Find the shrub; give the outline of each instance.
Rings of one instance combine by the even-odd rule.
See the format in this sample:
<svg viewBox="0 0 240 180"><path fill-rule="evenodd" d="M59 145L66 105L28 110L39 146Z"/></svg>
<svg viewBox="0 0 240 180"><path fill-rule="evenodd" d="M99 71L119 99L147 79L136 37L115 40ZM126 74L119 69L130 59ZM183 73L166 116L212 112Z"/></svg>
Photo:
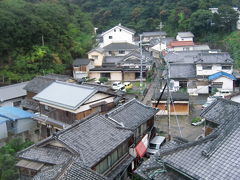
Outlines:
<svg viewBox="0 0 240 180"><path fill-rule="evenodd" d="M192 123L196 123L201 121L201 118L199 117L195 117L192 119Z"/></svg>
<svg viewBox="0 0 240 180"><path fill-rule="evenodd" d="M108 82L108 78L104 77L100 77L102 78L99 78L100 83Z"/></svg>

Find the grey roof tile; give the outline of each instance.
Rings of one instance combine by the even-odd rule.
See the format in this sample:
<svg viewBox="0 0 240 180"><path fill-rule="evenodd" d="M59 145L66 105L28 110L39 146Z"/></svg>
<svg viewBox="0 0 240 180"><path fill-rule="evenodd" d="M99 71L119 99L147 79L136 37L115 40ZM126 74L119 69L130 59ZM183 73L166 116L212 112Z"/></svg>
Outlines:
<svg viewBox="0 0 240 180"><path fill-rule="evenodd" d="M194 179L206 179L210 180L219 179L229 179L230 175L232 179L239 179L240 177L239 161L240 153L240 144L238 140L240 137L240 123L239 119L240 115L240 112L236 112L233 117L229 117L232 120L226 121L222 124L210 135L200 140L180 145L171 149L167 149L160 152L160 159L164 162L165 166L179 171L186 174ZM156 180L161 179L160 176L153 178ZM153 160L157 160L159 157L154 157Z"/></svg>
<svg viewBox="0 0 240 180"><path fill-rule="evenodd" d="M170 78L173 79L184 79L195 78L196 76L196 68L194 64L170 64Z"/></svg>
<svg viewBox="0 0 240 180"><path fill-rule="evenodd" d="M112 43L104 47L104 50L107 51L112 51L116 50L114 51L123 50L134 50L139 48L139 47L133 44L127 43Z"/></svg>
<svg viewBox="0 0 240 180"><path fill-rule="evenodd" d="M133 99L123 105L109 112L108 115L110 118L118 122L118 123L122 123L124 126L125 127L133 129L135 129L139 126L144 123L155 115L158 111L159 110L151 107L149 107L141 103L135 99Z"/></svg>
<svg viewBox="0 0 240 180"><path fill-rule="evenodd" d="M83 65L88 65L90 63L91 59L78 58L73 61L73 66L76 67Z"/></svg>
<svg viewBox="0 0 240 180"><path fill-rule="evenodd" d="M24 150L26 151L21 151L18 156L19 158L23 158L24 159L29 160L46 163L49 164L61 164L67 161L71 157L69 152L61 148L51 147L33 147L31 148Z"/></svg>
<svg viewBox="0 0 240 180"><path fill-rule="evenodd" d="M232 101L220 98L217 99L217 100L213 102L210 106L206 107L201 113L200 116L204 118L209 121L213 122L217 124L221 124L225 122L226 121L231 121L233 117L240 109L240 104Z"/></svg>
<svg viewBox="0 0 240 180"><path fill-rule="evenodd" d="M178 34L177 35L184 38L185 37L194 37L193 33L191 32L178 32Z"/></svg>
<svg viewBox="0 0 240 180"><path fill-rule="evenodd" d="M175 92L173 92L171 93L173 101L189 101L189 94L187 93ZM153 94L152 99L153 100L158 100L158 99L160 96L161 95L160 92L158 93ZM163 93L161 100L167 100L167 93Z"/></svg>
<svg viewBox="0 0 240 180"><path fill-rule="evenodd" d="M58 139L79 154L84 165L91 167L101 160L103 158L118 146L125 141L132 135L131 131L121 128L103 116L102 115L98 115L88 119L87 120L72 127L58 134Z"/></svg>
<svg viewBox="0 0 240 180"><path fill-rule="evenodd" d="M40 76L36 77L27 83L27 85L23 88L26 90L30 92L37 93L41 92L44 89L50 85L51 83L57 81L55 80L62 81L66 81L70 79L72 77L65 75L50 74L45 76Z"/></svg>

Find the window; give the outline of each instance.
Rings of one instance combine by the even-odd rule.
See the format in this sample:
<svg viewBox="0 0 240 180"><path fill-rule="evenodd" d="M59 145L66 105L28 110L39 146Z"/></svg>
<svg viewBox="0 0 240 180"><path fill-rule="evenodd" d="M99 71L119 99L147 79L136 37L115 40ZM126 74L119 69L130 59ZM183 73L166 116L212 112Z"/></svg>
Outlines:
<svg viewBox="0 0 240 180"><path fill-rule="evenodd" d="M113 54L112 51L108 51L108 52L111 56Z"/></svg>
<svg viewBox="0 0 240 180"><path fill-rule="evenodd" d="M116 32L116 29L114 29L114 32Z"/></svg>
<svg viewBox="0 0 240 180"><path fill-rule="evenodd" d="M93 55L92 58L92 59L97 60L98 58L98 56L97 55Z"/></svg>
<svg viewBox="0 0 240 180"><path fill-rule="evenodd" d="M101 73L100 76L103 77L110 78L110 73Z"/></svg>
<svg viewBox="0 0 240 180"><path fill-rule="evenodd" d="M50 108L46 105L44 105L44 110L49 111L50 111Z"/></svg>
<svg viewBox="0 0 240 180"><path fill-rule="evenodd" d="M125 54L125 51L124 50L120 50L119 53L120 54Z"/></svg>
<svg viewBox="0 0 240 180"><path fill-rule="evenodd" d="M231 70L232 67L230 66L222 66L222 70Z"/></svg>
<svg viewBox="0 0 240 180"><path fill-rule="evenodd" d="M204 70L212 70L212 66L210 65L203 65L202 68Z"/></svg>
<svg viewBox="0 0 240 180"><path fill-rule="evenodd" d="M122 30L123 29L119 29L120 33Z"/></svg>
<svg viewBox="0 0 240 180"><path fill-rule="evenodd" d="M109 39L112 39L112 36L109 36Z"/></svg>

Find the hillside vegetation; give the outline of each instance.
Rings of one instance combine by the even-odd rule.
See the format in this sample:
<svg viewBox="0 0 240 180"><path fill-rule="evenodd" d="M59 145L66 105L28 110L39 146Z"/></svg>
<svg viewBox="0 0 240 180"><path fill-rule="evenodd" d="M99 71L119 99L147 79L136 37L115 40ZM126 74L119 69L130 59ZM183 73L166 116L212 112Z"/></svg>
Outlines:
<svg viewBox="0 0 240 180"><path fill-rule="evenodd" d="M10 83L28 80L37 75L51 73L63 73L67 67L71 64L73 58L82 56L91 48L92 44L93 26L88 15L82 12L78 6L68 3L55 1L31 2L20 0L1 0L0 5L0 79Z"/></svg>

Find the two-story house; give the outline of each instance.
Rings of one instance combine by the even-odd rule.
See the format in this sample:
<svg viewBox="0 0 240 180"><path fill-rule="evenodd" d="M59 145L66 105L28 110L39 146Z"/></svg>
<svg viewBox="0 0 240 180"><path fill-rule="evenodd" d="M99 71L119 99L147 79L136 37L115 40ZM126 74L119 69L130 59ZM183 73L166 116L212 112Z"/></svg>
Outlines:
<svg viewBox="0 0 240 180"><path fill-rule="evenodd" d="M103 59L105 55L104 54L104 49L99 47L98 47L96 48L95 48L89 51L88 54L88 59L93 59L94 63L94 66L97 67L102 66Z"/></svg>
<svg viewBox="0 0 240 180"><path fill-rule="evenodd" d="M125 27L120 24L118 24L118 25L106 31L101 34L102 38L102 43L100 43L100 47L104 47L112 43L127 43L134 44L134 37L135 31L129 28Z"/></svg>
<svg viewBox="0 0 240 180"><path fill-rule="evenodd" d="M18 153L19 162L15 165L19 168L20 176L20 180L33 179L37 180L38 179L79 179L84 180L89 179L94 180L116 180L121 179L126 180L128 172L132 170L132 166L131 164L134 158L129 154L129 147L132 140L133 132L127 128L121 127L115 122L102 115L97 115L88 118L83 121L80 121L63 130L56 133L52 136Z"/></svg>
<svg viewBox="0 0 240 180"><path fill-rule="evenodd" d="M107 114L107 117L111 120L119 124L121 127L131 129L134 133L134 140L132 148L132 151L135 158L136 156L135 163L136 165L137 163L138 165L137 160L143 156L147 149L147 146L141 146L143 140L144 144L148 144L149 140L153 137L155 136L156 131L154 127L154 117L158 111L158 109L147 106L141 103L135 99L133 99L119 107L116 108L111 111Z"/></svg>
<svg viewBox="0 0 240 180"><path fill-rule="evenodd" d="M49 75L42 76L38 76L29 81L23 88L27 93L26 98L22 100L21 105L25 111L26 110L33 112L38 112L39 110L38 102L33 99L32 98L39 93L44 89L50 85L52 83L56 81L62 81L64 82L71 81L71 77L66 75L52 74L47 74Z"/></svg>
<svg viewBox="0 0 240 180"><path fill-rule="evenodd" d="M41 125L40 130L41 131L40 136L42 137L46 137L50 135L54 132L65 128L69 125L74 123L76 120L80 120L89 115L95 112L106 112L111 109L115 106L115 98L118 97L117 95L108 91L102 91L94 87L87 85L80 85L58 81L51 84L35 96L34 95L33 99L39 102L39 114L33 118Z"/></svg>
<svg viewBox="0 0 240 180"><path fill-rule="evenodd" d="M192 41L193 43L193 40L194 36L192 32L178 32L177 37L176 35L176 40L179 41Z"/></svg>
<svg viewBox="0 0 240 180"><path fill-rule="evenodd" d="M93 68L94 68L94 60L92 59L82 59L78 58L73 61L73 78L79 80L77 79L81 79L85 77L88 77L89 74L89 70Z"/></svg>

